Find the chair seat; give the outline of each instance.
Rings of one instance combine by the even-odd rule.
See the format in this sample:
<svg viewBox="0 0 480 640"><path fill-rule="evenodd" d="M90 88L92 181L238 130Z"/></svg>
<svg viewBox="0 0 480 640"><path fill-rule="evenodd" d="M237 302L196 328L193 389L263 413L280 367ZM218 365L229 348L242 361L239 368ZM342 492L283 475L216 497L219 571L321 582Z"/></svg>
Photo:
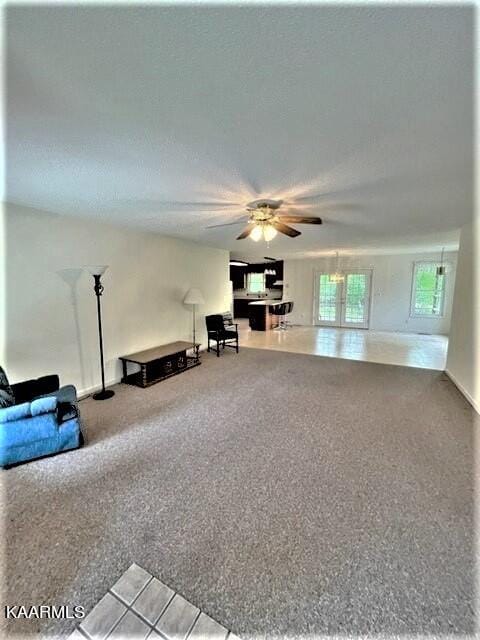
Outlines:
<svg viewBox="0 0 480 640"><path fill-rule="evenodd" d="M221 340L236 339L238 334L239 333L235 330L230 330L224 329L226 330L216 331L209 331L208 334L211 339L217 339Z"/></svg>

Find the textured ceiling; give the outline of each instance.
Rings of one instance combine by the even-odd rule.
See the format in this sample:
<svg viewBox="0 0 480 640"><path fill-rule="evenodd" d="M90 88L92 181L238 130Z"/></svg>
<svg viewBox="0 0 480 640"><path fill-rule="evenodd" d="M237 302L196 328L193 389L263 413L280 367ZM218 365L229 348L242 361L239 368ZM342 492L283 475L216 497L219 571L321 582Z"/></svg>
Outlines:
<svg viewBox="0 0 480 640"><path fill-rule="evenodd" d="M297 7L128 7L16 6L7 10L7 200L31 207L129 225L235 250L238 255L312 255L333 250L356 251L408 250L457 244L457 229L470 218L472 205L472 42L474 18L471 7L320 6ZM322 227L302 226L299 239L277 238L268 247L234 239L243 226L206 230L204 226L237 220L246 203L260 196L281 198L325 219ZM193 206L197 203L237 203L225 210L212 204Z"/></svg>

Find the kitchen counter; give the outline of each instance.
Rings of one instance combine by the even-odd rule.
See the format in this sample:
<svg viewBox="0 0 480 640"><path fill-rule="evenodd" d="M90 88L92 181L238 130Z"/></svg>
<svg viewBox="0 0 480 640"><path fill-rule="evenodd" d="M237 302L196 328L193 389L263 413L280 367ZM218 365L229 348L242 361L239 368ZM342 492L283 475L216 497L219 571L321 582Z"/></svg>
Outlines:
<svg viewBox="0 0 480 640"><path fill-rule="evenodd" d="M274 302L278 301L278 298L268 297L270 298L265 298L265 296L261 296L249 295L251 296L242 295L238 296L234 294L233 302L234 310L234 318L249 318L249 310L251 302Z"/></svg>
<svg viewBox="0 0 480 640"><path fill-rule="evenodd" d="M274 306L282 304L289 301L277 299L264 299L266 300L262 300L254 301L249 303L249 306L253 305L264 306Z"/></svg>
<svg viewBox="0 0 480 640"><path fill-rule="evenodd" d="M276 307L290 301L288 300L261 300L249 303L248 308L249 325L252 330L263 331L269 330L278 326L281 317L272 313L272 307Z"/></svg>

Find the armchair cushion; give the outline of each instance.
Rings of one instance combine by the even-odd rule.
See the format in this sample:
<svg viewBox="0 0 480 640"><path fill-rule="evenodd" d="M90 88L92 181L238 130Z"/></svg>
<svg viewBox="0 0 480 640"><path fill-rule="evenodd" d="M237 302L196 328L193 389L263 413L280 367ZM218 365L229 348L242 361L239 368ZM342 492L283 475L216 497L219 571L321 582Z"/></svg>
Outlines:
<svg viewBox="0 0 480 640"><path fill-rule="evenodd" d="M22 403L22 404L10 406L5 408L0 409L0 424L3 424L31 417L30 408L30 403Z"/></svg>
<svg viewBox="0 0 480 640"><path fill-rule="evenodd" d="M37 416L55 411L57 407L57 401L55 397L39 398L30 403L26 402L18 405L14 405L0 410L0 424L3 424Z"/></svg>
<svg viewBox="0 0 480 640"><path fill-rule="evenodd" d="M32 417L51 412L55 411L57 407L57 399L54 397L44 397L33 400L30 404L30 410Z"/></svg>
<svg viewBox="0 0 480 640"><path fill-rule="evenodd" d="M47 375L39 378L17 383L12 385L13 392L16 404L20 404L26 402L30 402L37 397L42 396L57 391L59 388L59 377L56 375Z"/></svg>
<svg viewBox="0 0 480 640"><path fill-rule="evenodd" d="M14 394L4 370L0 366L0 408L3 408L11 406L15 404L15 399Z"/></svg>

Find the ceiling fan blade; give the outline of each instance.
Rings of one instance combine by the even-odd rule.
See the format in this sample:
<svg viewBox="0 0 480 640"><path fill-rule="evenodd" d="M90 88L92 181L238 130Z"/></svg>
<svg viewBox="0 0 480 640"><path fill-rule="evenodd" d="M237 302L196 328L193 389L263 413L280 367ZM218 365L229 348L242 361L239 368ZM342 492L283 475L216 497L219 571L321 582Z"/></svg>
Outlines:
<svg viewBox="0 0 480 640"><path fill-rule="evenodd" d="M248 225L236 239L238 240L247 238L250 234L252 230L252 227Z"/></svg>
<svg viewBox="0 0 480 640"><path fill-rule="evenodd" d="M280 222L276 221L272 221L270 224L278 231L290 237L296 237L300 235L302 233Z"/></svg>
<svg viewBox="0 0 480 640"><path fill-rule="evenodd" d="M244 207L241 203L226 202L216 201L217 202L203 201L194 202L188 201L164 201L151 199L143 200L120 200L115 203L115 210L126 210L133 209L136 211L144 211L150 213L159 212L157 213L170 212L190 212L192 213L206 211L230 211L234 208Z"/></svg>
<svg viewBox="0 0 480 640"><path fill-rule="evenodd" d="M301 224L315 224L319 225L322 224L322 219L318 217L309 216L285 215L281 215L277 217L281 222Z"/></svg>
<svg viewBox="0 0 480 640"><path fill-rule="evenodd" d="M244 223L246 222L246 216L244 216L237 221L233 221L229 223L225 223L213 225L208 225L210 226L205 227L205 229L209 229L222 227L231 226Z"/></svg>

